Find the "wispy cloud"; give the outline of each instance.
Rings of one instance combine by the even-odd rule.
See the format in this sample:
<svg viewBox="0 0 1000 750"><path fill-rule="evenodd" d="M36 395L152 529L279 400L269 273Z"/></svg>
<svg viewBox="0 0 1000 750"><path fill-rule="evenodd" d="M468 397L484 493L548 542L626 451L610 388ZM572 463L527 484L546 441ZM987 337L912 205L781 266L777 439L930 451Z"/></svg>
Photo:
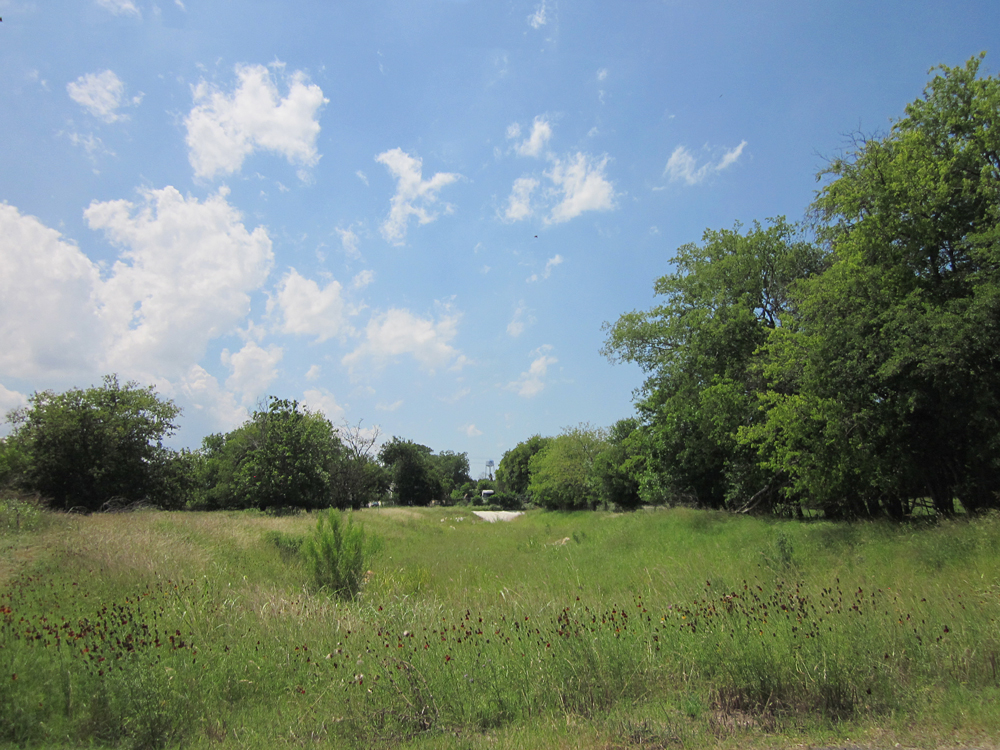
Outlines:
<svg viewBox="0 0 1000 750"><path fill-rule="evenodd" d="M530 313L524 301L520 300L512 318L507 327L507 332L511 337L516 338L520 336L528 326L534 323L535 319Z"/></svg>
<svg viewBox="0 0 1000 750"><path fill-rule="evenodd" d="M349 257L356 258L360 257L360 253L358 248L359 242L359 238L351 226L346 229L338 227L336 231L341 240L342 247Z"/></svg>
<svg viewBox="0 0 1000 750"><path fill-rule="evenodd" d="M702 182L712 175L722 171L734 164L740 157L747 141L743 140L739 145L732 149L724 152L717 162L710 161L699 166L694 155L683 146L677 146L671 155L664 170L664 175L672 181L682 180L689 185L694 185Z"/></svg>
<svg viewBox="0 0 1000 750"><path fill-rule="evenodd" d="M526 281L530 283L549 278L554 268L563 263L564 259L561 255L557 254L546 262L545 268L541 274L532 274Z"/></svg>
<svg viewBox="0 0 1000 750"><path fill-rule="evenodd" d="M529 15L527 19L530 26L535 29L539 29L548 22L547 13L547 7L546 0L544 0L533 13Z"/></svg>
<svg viewBox="0 0 1000 750"><path fill-rule="evenodd" d="M372 283L375 278L375 272L369 269L365 269L354 276L352 282L352 286L356 289L363 289Z"/></svg>
<svg viewBox="0 0 1000 750"><path fill-rule="evenodd" d="M539 181L532 177L525 176L514 181L504 214L505 219L512 222L522 220L532 215L533 211L531 205L531 194L539 186Z"/></svg>
<svg viewBox="0 0 1000 750"><path fill-rule="evenodd" d="M97 5L109 11L115 15L128 15L141 16L141 13L132 0L96 0Z"/></svg>
<svg viewBox="0 0 1000 750"><path fill-rule="evenodd" d="M422 177L422 160L397 148L381 153L376 157L376 161L386 166L397 182L396 192L391 201L390 213L381 226L381 233L385 239L395 245L404 245L410 216L415 216L421 225L434 221L438 215L429 209L437 202L439 190L461 178L459 174L438 172L425 181ZM444 203L444 209L447 213L453 208L449 205Z"/></svg>
<svg viewBox="0 0 1000 750"><path fill-rule="evenodd" d="M507 384L505 388L524 398L529 398L537 395L543 391L546 384L544 380L549 367L557 363L558 359L547 354L552 349L551 345L543 345L532 352L531 356L535 357L530 366L528 371L522 373L518 379Z"/></svg>
<svg viewBox="0 0 1000 750"><path fill-rule="evenodd" d="M515 144L514 149L519 156L539 157L553 134L551 123L543 116L539 115L534 118L530 135L520 142ZM507 139L516 140L521 137L522 132L519 123L514 123L507 128Z"/></svg>
<svg viewBox="0 0 1000 750"><path fill-rule="evenodd" d="M125 85L112 70L106 70L100 73L91 73L83 75L67 85L67 91L71 99L80 105L92 115L109 124L120 120L127 119L127 115L119 114L118 110L124 104ZM136 105L143 99L141 94L133 98L131 103Z"/></svg>

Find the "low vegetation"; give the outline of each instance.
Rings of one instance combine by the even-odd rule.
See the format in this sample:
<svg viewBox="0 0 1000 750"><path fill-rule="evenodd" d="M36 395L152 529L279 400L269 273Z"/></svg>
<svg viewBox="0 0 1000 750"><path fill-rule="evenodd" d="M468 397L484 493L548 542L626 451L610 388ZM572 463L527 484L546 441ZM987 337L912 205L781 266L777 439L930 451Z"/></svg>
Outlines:
<svg viewBox="0 0 1000 750"><path fill-rule="evenodd" d="M782 742L927 746L988 745L1000 732L1000 519L994 517L920 524L769 521L687 508L628 514L531 512L508 524L487 524L457 508L393 508L359 511L347 522L314 514L271 516L250 512L55 515L34 509L45 517L28 525L0 527L9 563L0 570L0 740L26 747L265 747L328 744L340 747L690 747L767 745ZM331 596L337 585L317 586L315 562L300 552L304 539L332 533L334 520L345 536L361 531L384 546L365 566L355 596Z"/></svg>

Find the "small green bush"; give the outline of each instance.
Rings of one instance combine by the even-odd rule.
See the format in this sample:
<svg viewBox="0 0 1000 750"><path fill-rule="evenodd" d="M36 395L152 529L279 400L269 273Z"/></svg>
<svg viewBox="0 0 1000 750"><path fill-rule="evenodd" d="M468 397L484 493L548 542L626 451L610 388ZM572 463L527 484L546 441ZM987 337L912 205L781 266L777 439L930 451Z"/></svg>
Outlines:
<svg viewBox="0 0 1000 750"><path fill-rule="evenodd" d="M302 543L301 552L312 577L314 588L345 598L354 598L360 590L370 563L381 546L377 537L368 536L361 525L355 526L349 514L344 521L341 513L331 508L327 513L320 513L315 531Z"/></svg>
<svg viewBox="0 0 1000 750"><path fill-rule="evenodd" d="M31 496L14 494L0 496L0 534L16 534L21 532L37 530L43 524L44 516L40 501L36 498Z"/></svg>

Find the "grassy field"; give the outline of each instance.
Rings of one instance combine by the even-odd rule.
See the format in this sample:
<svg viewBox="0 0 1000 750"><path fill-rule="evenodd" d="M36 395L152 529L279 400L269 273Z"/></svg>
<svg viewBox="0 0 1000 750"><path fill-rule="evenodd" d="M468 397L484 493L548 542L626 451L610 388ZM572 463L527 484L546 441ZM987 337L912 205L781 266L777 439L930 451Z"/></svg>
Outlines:
<svg viewBox="0 0 1000 750"><path fill-rule="evenodd" d="M1000 731L1000 518L908 525L773 521L680 509L625 514L532 512L510 523L487 524L460 508L366 510L353 517L385 542L359 598L347 603L310 590L307 570L287 541L310 534L316 517L152 512L85 516L50 514L10 501L0 504L0 741L13 746L219 747L610 748L788 747L798 745L856 745L886 747L995 747Z"/></svg>

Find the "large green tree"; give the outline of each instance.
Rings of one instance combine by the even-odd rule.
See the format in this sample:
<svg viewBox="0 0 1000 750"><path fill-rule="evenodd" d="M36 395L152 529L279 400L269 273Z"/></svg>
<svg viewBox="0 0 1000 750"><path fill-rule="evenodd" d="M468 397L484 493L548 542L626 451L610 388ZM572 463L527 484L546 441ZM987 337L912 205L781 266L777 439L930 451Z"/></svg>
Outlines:
<svg viewBox="0 0 1000 750"><path fill-rule="evenodd" d="M532 457L543 449L551 442L552 438L544 437L537 434L519 443L512 449L504 453L498 466L496 472L497 489L501 492L519 496L523 498L527 496L530 479L530 473L529 464Z"/></svg>
<svg viewBox="0 0 1000 750"><path fill-rule="evenodd" d="M627 313L606 328L608 334L604 352L611 360L637 363L647 374L636 403L642 429L630 442L643 453L643 461L633 461L646 502L685 502L713 508L756 509L773 508L780 502L781 472L762 470L754 449L737 441L738 430L759 420L757 396L762 384L756 365L756 352L768 339L769 332L788 325L795 312L789 293L794 283L822 271L827 262L824 252L801 237L797 227L778 217L764 226L755 223L744 233L739 224L731 230L706 230L701 243L682 246L671 260L674 270L655 281L655 291L663 302L649 310Z"/></svg>
<svg viewBox="0 0 1000 750"><path fill-rule="evenodd" d="M379 454L379 459L388 472L391 480L391 488L396 503L402 505L427 505L442 498L443 494L442 478L432 458L433 450L427 446L398 437L394 437L383 446Z"/></svg>
<svg viewBox="0 0 1000 750"><path fill-rule="evenodd" d="M429 458L435 471L440 478L441 486L441 499L447 499L454 490L458 489L472 482L468 454L464 452L460 453L448 450L443 450L436 454L432 453Z"/></svg>
<svg viewBox="0 0 1000 750"><path fill-rule="evenodd" d="M202 492L208 507L254 507L260 509L287 507L309 508L350 507L356 502L353 497L337 494L335 480L339 464L346 459L343 446L333 425L320 413L312 412L295 402L271 396L265 406L257 409L246 423L227 435L211 435L203 441Z"/></svg>
<svg viewBox="0 0 1000 750"><path fill-rule="evenodd" d="M600 482L594 471L594 461L609 445L607 430L586 424L565 429L529 460L530 479L528 489L535 503L551 510L594 510L602 500Z"/></svg>
<svg viewBox="0 0 1000 750"><path fill-rule="evenodd" d="M820 236L836 260L826 273L797 287L798 326L774 333L769 342L767 420L744 430L744 437L758 446L770 467L791 474L791 489L816 501L829 515L905 515L920 498L929 498L938 513L952 513L956 497L969 512L997 506L1000 501L1000 114L1000 81L978 75L981 56L958 68L943 67L884 138L859 138L844 157L833 160L825 173L828 179L814 205Z"/></svg>
<svg viewBox="0 0 1000 750"><path fill-rule="evenodd" d="M104 377L101 387L74 388L62 393L43 391L30 395L27 406L10 412L7 417L14 427L3 452L17 458L15 481L26 489L40 493L56 507L65 509L78 508L95 511L110 504L145 501L171 507L184 499L170 492L183 488L184 482L178 480L175 462L186 460L163 446L162 441L174 432L180 409L173 402L158 395L152 387L141 387L135 382L120 383L115 375Z"/></svg>
<svg viewBox="0 0 1000 750"><path fill-rule="evenodd" d="M634 510L642 504L642 498L640 492L640 477L644 472L645 464L642 452L643 445L640 424L636 418L628 418L617 421L607 432L607 446L594 459L592 471L596 481L600 498L606 503L623 510Z"/></svg>

